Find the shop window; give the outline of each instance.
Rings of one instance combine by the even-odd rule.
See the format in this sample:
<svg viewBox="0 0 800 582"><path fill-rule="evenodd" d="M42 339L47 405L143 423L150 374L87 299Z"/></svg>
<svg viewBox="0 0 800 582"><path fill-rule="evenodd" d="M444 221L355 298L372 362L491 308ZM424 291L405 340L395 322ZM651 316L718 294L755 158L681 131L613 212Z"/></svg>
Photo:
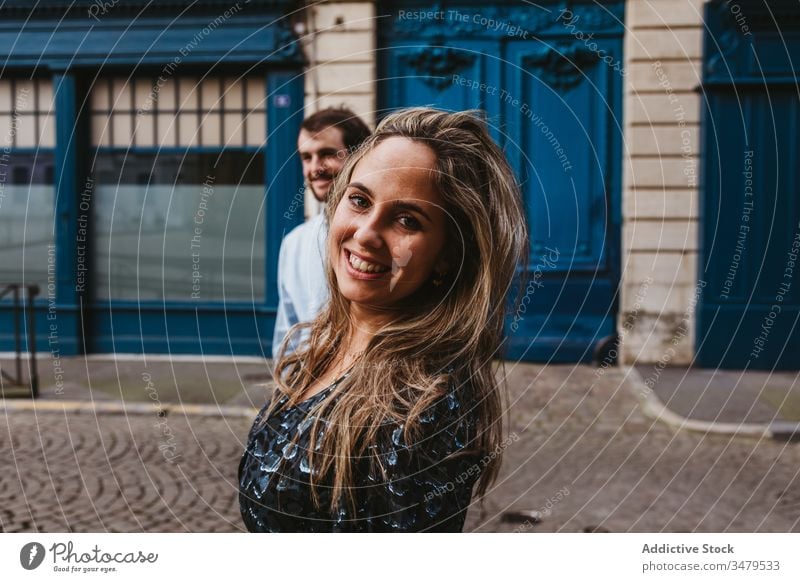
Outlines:
<svg viewBox="0 0 800 582"><path fill-rule="evenodd" d="M54 144L54 110L52 81L43 79L7 79L0 79L0 281L37 283L44 288L48 282L48 262L54 263L54 188L53 184ZM51 277L55 277L51 266Z"/></svg>
<svg viewBox="0 0 800 582"><path fill-rule="evenodd" d="M129 79L117 78L99 80L91 91L91 135L95 153L92 163L93 187L92 204L94 253L95 297L101 300L248 301L262 302L265 296L264 163L263 146L266 138L265 83L262 77L218 78Z"/></svg>

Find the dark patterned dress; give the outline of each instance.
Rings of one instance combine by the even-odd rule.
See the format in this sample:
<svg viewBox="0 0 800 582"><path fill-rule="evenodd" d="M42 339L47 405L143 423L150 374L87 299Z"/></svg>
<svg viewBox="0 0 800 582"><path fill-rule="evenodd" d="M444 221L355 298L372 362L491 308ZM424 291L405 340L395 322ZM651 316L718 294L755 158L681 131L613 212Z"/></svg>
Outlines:
<svg viewBox="0 0 800 582"><path fill-rule="evenodd" d="M278 410L261 425L266 406L259 413L249 435L246 449L238 467L240 511L247 529L254 532L405 532L428 531L458 532L462 530L473 487L480 474L484 457L470 448L475 432L473 403L466 387L456 388L452 381L448 393L420 415L421 431L413 444L403 442L403 425L385 425L370 448L376 448L383 471L366 455L364 459L355 461L355 512L344 502L334 515L330 511L331 489L321 482L316 488L321 502L318 509L312 502L308 477L312 470L306 453L314 418L308 413L320 400L330 397L335 387L346 375L328 388L293 407ZM327 422L320 420L318 444ZM290 441L299 433L296 446Z"/></svg>

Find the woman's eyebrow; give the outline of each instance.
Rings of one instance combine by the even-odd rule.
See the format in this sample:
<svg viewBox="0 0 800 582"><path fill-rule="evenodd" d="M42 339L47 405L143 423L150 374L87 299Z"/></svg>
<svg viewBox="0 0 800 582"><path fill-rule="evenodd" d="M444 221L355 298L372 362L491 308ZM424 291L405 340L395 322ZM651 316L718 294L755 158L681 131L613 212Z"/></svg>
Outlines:
<svg viewBox="0 0 800 582"><path fill-rule="evenodd" d="M372 197L373 195L369 188L364 185L363 183L357 182L350 182L347 187L350 188L355 188L360 190Z"/></svg>

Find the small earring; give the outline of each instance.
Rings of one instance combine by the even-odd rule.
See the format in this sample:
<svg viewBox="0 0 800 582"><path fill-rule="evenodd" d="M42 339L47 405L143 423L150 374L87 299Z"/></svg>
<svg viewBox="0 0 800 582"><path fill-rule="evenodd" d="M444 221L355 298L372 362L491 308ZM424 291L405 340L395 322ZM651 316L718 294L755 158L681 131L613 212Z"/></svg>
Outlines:
<svg viewBox="0 0 800 582"><path fill-rule="evenodd" d="M432 281L434 286L438 287L442 285L443 284L445 279L446 273L436 273L436 276L434 277Z"/></svg>

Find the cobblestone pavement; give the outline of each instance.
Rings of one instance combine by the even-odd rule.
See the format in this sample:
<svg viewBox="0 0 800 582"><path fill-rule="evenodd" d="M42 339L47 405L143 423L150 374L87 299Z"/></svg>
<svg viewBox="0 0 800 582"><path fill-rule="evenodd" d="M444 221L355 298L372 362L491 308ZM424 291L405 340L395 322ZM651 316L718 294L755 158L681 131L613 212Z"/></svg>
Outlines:
<svg viewBox="0 0 800 582"><path fill-rule="evenodd" d="M800 531L800 444L676 431L641 414L634 387L618 369L601 374L587 366L509 365L509 432L502 475L483 503L470 509L467 531L583 531L589 527L612 531ZM162 419L154 414L97 414L86 412L5 410L0 410L0 526L5 532L188 531L243 531L237 507L236 469L252 417L243 416L199 416L174 412ZM504 512L535 509L544 513L540 524L505 522Z"/></svg>

